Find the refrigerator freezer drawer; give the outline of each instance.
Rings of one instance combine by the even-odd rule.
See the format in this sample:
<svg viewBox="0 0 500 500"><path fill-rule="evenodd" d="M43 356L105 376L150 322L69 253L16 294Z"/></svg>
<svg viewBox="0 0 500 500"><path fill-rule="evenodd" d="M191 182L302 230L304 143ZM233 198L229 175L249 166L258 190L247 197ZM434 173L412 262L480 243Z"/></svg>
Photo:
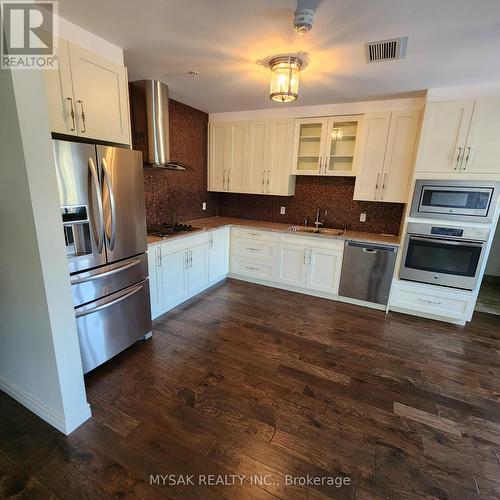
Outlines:
<svg viewBox="0 0 500 500"><path fill-rule="evenodd" d="M148 277L147 254L143 254L125 260L71 276L72 293L74 306L77 307L123 289Z"/></svg>
<svg viewBox="0 0 500 500"><path fill-rule="evenodd" d="M125 349L150 332L152 327L150 314L149 284L147 279L125 289L101 299L75 309L78 333L83 369L84 373L89 372Z"/></svg>

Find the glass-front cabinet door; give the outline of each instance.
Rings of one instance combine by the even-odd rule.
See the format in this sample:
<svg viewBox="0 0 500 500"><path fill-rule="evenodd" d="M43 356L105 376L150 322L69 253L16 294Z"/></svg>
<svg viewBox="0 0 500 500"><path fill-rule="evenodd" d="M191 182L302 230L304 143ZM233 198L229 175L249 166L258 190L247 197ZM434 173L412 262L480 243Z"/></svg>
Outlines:
<svg viewBox="0 0 500 500"><path fill-rule="evenodd" d="M327 129L325 154L323 174L327 175L354 176L353 163L355 152L355 148L359 122L361 118L360 116L329 117Z"/></svg>
<svg viewBox="0 0 500 500"><path fill-rule="evenodd" d="M361 115L303 119L296 119L295 136L295 148L293 174L298 175L354 176L353 164L356 151L356 141Z"/></svg>
<svg viewBox="0 0 500 500"><path fill-rule="evenodd" d="M302 119L296 120L295 137L295 151L294 158L293 173L299 175L319 175L324 166L324 153L326 137L326 131L328 122L328 118L317 118L315 119Z"/></svg>

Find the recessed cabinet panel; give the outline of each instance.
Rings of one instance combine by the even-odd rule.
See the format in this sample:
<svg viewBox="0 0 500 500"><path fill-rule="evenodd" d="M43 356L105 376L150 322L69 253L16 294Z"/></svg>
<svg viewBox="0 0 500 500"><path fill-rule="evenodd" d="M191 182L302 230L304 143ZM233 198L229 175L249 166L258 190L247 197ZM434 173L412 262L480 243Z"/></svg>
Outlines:
<svg viewBox="0 0 500 500"><path fill-rule="evenodd" d="M77 122L78 135L85 137L126 144L130 142L129 131L129 113L126 68L73 44L69 44L69 49Z"/></svg>
<svg viewBox="0 0 500 500"><path fill-rule="evenodd" d="M224 191L226 186L225 142L226 126L215 123L210 125L209 132L209 170L208 175L209 185L208 187L210 191Z"/></svg>
<svg viewBox="0 0 500 500"><path fill-rule="evenodd" d="M280 245L278 249L279 259L278 281L288 285L300 287L305 287L305 283L307 266L307 248L305 247L290 245Z"/></svg>
<svg viewBox="0 0 500 500"><path fill-rule="evenodd" d="M473 173L491 173L500 174L500 98L491 98L489 99L480 99L476 100L464 153L464 158L462 164L462 171Z"/></svg>
<svg viewBox="0 0 500 500"><path fill-rule="evenodd" d="M77 135L75 108L73 93L71 70L69 59L69 51L68 42L59 38L57 51L58 63L58 68L43 71L47 94L49 119L52 132L71 135Z"/></svg>
<svg viewBox="0 0 500 500"><path fill-rule="evenodd" d="M391 116L391 112L382 112L380 113L372 113L365 115L364 122L359 135L359 140L362 145L356 168L357 176L355 188L354 199L361 200L377 200L380 195L383 169Z"/></svg>
<svg viewBox="0 0 500 500"><path fill-rule="evenodd" d="M280 195L293 195L295 192L295 177L291 175L293 151L294 119L277 119L271 120L270 129L269 160L267 176L266 193Z"/></svg>
<svg viewBox="0 0 500 500"><path fill-rule="evenodd" d="M309 250L309 266L306 281L306 288L321 292L333 294L338 294L340 279L343 253L340 251L313 248Z"/></svg>
<svg viewBox="0 0 500 500"><path fill-rule="evenodd" d="M241 122L214 122L209 124L209 191L225 191L241 193L284 195L286 196L294 194L295 188L295 180L291 172L291 164L293 148L293 119L277 119L275 120L253 120Z"/></svg>
<svg viewBox="0 0 500 500"><path fill-rule="evenodd" d="M245 178L245 186L247 192L258 193L266 193L267 188L268 168L267 164L268 160L269 144L269 128L270 124L268 120L251 121L249 125L248 167L244 172Z"/></svg>
<svg viewBox="0 0 500 500"><path fill-rule="evenodd" d="M242 192L244 184L244 172L248 163L248 144L247 135L248 125L245 121L231 124L226 128L225 155L227 168L226 173L226 191L235 192Z"/></svg>
<svg viewBox="0 0 500 500"><path fill-rule="evenodd" d="M172 253L168 253L168 246L162 246L161 265L160 269L163 301L162 300L163 310L166 311L174 307L184 301L188 297L187 268L187 256L185 250L179 251Z"/></svg>
<svg viewBox="0 0 500 500"><path fill-rule="evenodd" d="M461 169L468 131L474 104L474 100L466 101L432 102L426 105L420 141L416 163L416 172L459 173Z"/></svg>

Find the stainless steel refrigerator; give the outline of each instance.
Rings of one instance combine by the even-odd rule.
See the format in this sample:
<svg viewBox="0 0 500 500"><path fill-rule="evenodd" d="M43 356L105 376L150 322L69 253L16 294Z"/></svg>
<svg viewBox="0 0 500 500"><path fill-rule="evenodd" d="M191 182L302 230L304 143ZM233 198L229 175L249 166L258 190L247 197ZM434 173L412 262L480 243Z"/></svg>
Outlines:
<svg viewBox="0 0 500 500"><path fill-rule="evenodd" d="M147 256L146 230L142 156L140 152L127 149L91 144L54 140L53 146L61 205L62 219L84 374L90 371L140 339L150 335L151 325Z"/></svg>

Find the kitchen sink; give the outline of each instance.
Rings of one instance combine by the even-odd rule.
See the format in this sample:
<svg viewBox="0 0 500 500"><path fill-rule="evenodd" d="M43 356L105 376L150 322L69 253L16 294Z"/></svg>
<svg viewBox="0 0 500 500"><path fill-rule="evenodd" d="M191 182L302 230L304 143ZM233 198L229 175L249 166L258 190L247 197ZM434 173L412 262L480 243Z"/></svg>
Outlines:
<svg viewBox="0 0 500 500"><path fill-rule="evenodd" d="M318 234L330 236L341 236L344 232L344 230L335 229L331 228L318 228L303 226L291 226L288 230L292 232L296 232L312 234Z"/></svg>

